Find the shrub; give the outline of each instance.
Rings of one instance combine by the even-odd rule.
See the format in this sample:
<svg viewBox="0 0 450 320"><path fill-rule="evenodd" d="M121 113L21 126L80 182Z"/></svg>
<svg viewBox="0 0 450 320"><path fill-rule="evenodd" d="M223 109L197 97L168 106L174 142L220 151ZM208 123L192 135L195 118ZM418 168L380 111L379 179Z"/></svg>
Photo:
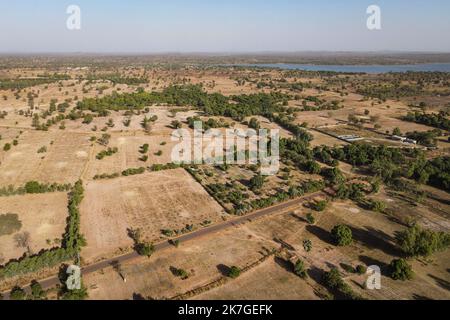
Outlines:
<svg viewBox="0 0 450 320"><path fill-rule="evenodd" d="M47 152L47 150L46 146L42 146L44 147L39 148L37 152L38 153L43 153Z"/></svg>
<svg viewBox="0 0 450 320"><path fill-rule="evenodd" d="M234 279L240 276L241 272L241 271L238 267L234 266L233 266L229 269L228 273L228 277L232 278L233 279Z"/></svg>
<svg viewBox="0 0 450 320"><path fill-rule="evenodd" d="M260 175L257 175L250 179L249 186L252 191L255 191L260 189L263 187L265 180L264 176Z"/></svg>
<svg viewBox="0 0 450 320"><path fill-rule="evenodd" d="M31 286L30 284L32 298L35 300L40 300L45 298L45 293L41 286L39 282L35 281L32 281Z"/></svg>
<svg viewBox="0 0 450 320"><path fill-rule="evenodd" d="M367 271L367 267L363 265L358 265L356 268L356 272L361 275L365 274Z"/></svg>
<svg viewBox="0 0 450 320"><path fill-rule="evenodd" d="M123 176L128 176L142 174L144 173L146 169L143 167L139 167L141 168L131 168L124 171L122 173Z"/></svg>
<svg viewBox="0 0 450 320"><path fill-rule="evenodd" d="M353 291L349 285L345 283L341 276L339 272L335 267L328 272L325 272L323 276L322 281L326 287L339 293L343 295L345 298L355 300L361 299L361 297L355 293Z"/></svg>
<svg viewBox="0 0 450 320"><path fill-rule="evenodd" d="M386 208L386 204L384 202L375 200L368 200L368 203L370 210L377 212L383 213Z"/></svg>
<svg viewBox="0 0 450 320"><path fill-rule="evenodd" d="M304 279L308 277L304 263L302 260L298 259L296 263L294 265L294 273L301 278Z"/></svg>
<svg viewBox="0 0 450 320"><path fill-rule="evenodd" d="M315 224L316 220L313 214L312 213L308 213L306 216L306 219L308 223L312 225Z"/></svg>
<svg viewBox="0 0 450 320"><path fill-rule="evenodd" d="M143 243L145 242L136 244L135 248L137 253L140 255L149 257L154 253L155 249L152 243Z"/></svg>
<svg viewBox="0 0 450 320"><path fill-rule="evenodd" d="M174 274L179 277L183 280L185 280L189 278L189 275L187 271L183 269L178 269L178 268L174 270Z"/></svg>
<svg viewBox="0 0 450 320"><path fill-rule="evenodd" d="M332 229L331 234L332 237L337 246L347 246L353 243L352 233L351 229L347 226L343 225L337 225Z"/></svg>
<svg viewBox="0 0 450 320"><path fill-rule="evenodd" d="M329 203L325 200L321 200L311 204L311 208L315 210L315 211L322 212L325 210L328 204Z"/></svg>
<svg viewBox="0 0 450 320"><path fill-rule="evenodd" d="M390 266L390 274L391 278L395 280L399 280L403 281L412 279L413 275L412 267L403 259L396 259L391 262Z"/></svg>
<svg viewBox="0 0 450 320"><path fill-rule="evenodd" d="M27 296L24 290L21 288L17 286L13 288L10 293L10 299L13 300L26 300Z"/></svg>
<svg viewBox="0 0 450 320"><path fill-rule="evenodd" d="M313 245L311 240L304 240L303 243L303 247L306 252L308 252L312 251L312 249Z"/></svg>

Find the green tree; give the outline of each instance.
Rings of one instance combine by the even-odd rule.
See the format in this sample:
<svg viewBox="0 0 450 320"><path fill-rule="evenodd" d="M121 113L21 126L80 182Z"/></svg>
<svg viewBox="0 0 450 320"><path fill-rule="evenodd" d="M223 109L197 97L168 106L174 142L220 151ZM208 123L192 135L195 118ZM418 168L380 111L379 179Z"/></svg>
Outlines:
<svg viewBox="0 0 450 320"><path fill-rule="evenodd" d="M352 244L353 243L352 232L350 228L348 226L344 225L337 225L332 229L331 234L332 237L337 246L347 246Z"/></svg>
<svg viewBox="0 0 450 320"><path fill-rule="evenodd" d="M403 252L410 256L423 256L427 257L438 251L443 250L450 246L450 234L442 232L435 232L430 230L422 229L419 225L415 224L415 225L411 227L406 230L401 232L397 235L396 240Z"/></svg>
<svg viewBox="0 0 450 320"><path fill-rule="evenodd" d="M402 134L401 130L397 127L395 129L394 127L393 134L394 135L399 136L403 135Z"/></svg>
<svg viewBox="0 0 450 320"><path fill-rule="evenodd" d="M150 257L154 252L155 250L154 245L150 243L143 242L141 243L136 244L135 248L138 254L144 256Z"/></svg>
<svg viewBox="0 0 450 320"><path fill-rule="evenodd" d="M397 280L405 281L406 280L411 280L413 277L413 273L411 265L410 265L403 259L394 259L391 263L389 267L390 269L390 275L392 279Z"/></svg>

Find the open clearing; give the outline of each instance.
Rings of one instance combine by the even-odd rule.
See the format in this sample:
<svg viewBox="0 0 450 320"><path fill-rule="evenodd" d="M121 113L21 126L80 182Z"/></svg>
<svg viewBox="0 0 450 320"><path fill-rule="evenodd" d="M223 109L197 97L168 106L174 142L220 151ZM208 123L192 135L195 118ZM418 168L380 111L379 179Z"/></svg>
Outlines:
<svg viewBox="0 0 450 320"><path fill-rule="evenodd" d="M52 133L37 131L25 131L20 135L17 146L13 146L8 152L0 151L0 156L2 168L0 172L0 184L5 186L10 185L18 186L33 180L45 183L73 183L79 179L89 155L89 148L90 144L88 135L61 132L57 133ZM46 147L46 152L38 153L38 149Z"/></svg>
<svg viewBox="0 0 450 320"><path fill-rule="evenodd" d="M22 195L6 197L0 197L0 214L12 213L17 214L22 225L20 229L12 234L8 235L0 236L0 256L5 262L11 259L15 259L20 257L27 252L27 248L17 246L15 238L18 234L29 233L29 245L30 251L33 255L43 249L61 246L60 242L66 226L66 221L68 213L67 208L67 193L47 193L49 194L29 195Z"/></svg>
<svg viewBox="0 0 450 320"><path fill-rule="evenodd" d="M213 223L220 220L223 210L189 174L183 168L161 172L147 173L139 176L113 179L115 180L89 182L86 186L85 198L82 203L80 210L82 219L82 231L86 236L88 245L83 251L83 257L89 261L115 252L120 248L126 248L132 246L132 241L127 234L127 228L141 228L143 237L151 241L156 241L162 239L161 229L176 230L182 229L187 225L193 225L197 227L207 219Z"/></svg>

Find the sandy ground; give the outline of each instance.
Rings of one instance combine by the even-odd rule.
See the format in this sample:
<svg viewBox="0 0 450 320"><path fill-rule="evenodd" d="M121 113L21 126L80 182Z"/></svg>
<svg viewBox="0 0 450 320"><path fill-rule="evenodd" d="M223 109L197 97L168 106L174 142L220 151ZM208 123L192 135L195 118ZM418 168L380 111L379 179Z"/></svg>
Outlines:
<svg viewBox="0 0 450 320"><path fill-rule="evenodd" d="M161 229L183 229L188 223L197 226L205 220L216 222L221 219L222 209L187 172L182 169L161 172L148 173L134 177L119 178L114 180L90 182L86 185L85 198L80 208L82 225L82 231L86 236L88 246L84 249L82 254L85 259L91 261L96 258L116 252L120 248L130 247L133 243L127 234L127 228L141 228L144 237L153 242L162 238Z"/></svg>
<svg viewBox="0 0 450 320"><path fill-rule="evenodd" d="M41 182L73 183L79 179L89 155L89 150L90 144L88 135L76 134L67 132L51 133L32 130L34 131L25 131L18 139L19 144L11 148L8 152L0 151L1 166L0 175L0 183L5 186L10 185L22 185L26 182L33 180ZM43 146L47 147L47 152L43 153L36 152Z"/></svg>
<svg viewBox="0 0 450 320"><path fill-rule="evenodd" d="M195 300L300 300L316 300L319 298L315 294L312 286L291 272L287 271L282 265L273 258L245 273L235 281L231 281L223 286L199 295L195 297Z"/></svg>
<svg viewBox="0 0 450 320"><path fill-rule="evenodd" d="M0 214L10 213L14 213L18 215L23 227L15 234L0 236L0 254L5 261L21 257L27 251L26 248L18 248L14 240L14 236L19 233L29 232L30 236L30 248L32 253L36 253L45 248L58 247L66 226L67 213L67 193L47 193L49 194L29 195L25 195L6 197L0 197ZM50 244L47 243L47 239L51 240ZM53 240L60 239L57 241Z"/></svg>

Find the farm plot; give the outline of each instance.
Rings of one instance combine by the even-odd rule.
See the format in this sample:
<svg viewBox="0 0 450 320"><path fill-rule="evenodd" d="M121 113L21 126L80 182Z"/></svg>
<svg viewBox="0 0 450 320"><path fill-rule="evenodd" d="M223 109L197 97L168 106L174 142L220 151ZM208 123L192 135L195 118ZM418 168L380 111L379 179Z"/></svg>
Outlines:
<svg viewBox="0 0 450 320"><path fill-rule="evenodd" d="M18 140L18 145L13 147L7 152L2 151L1 158L0 183L3 185L22 185L27 182L33 180L45 183L49 182L66 183L72 183L79 179L86 162L88 158L90 145L88 136L80 134L40 132L32 130L24 132Z"/></svg>
<svg viewBox="0 0 450 320"><path fill-rule="evenodd" d="M89 182L86 187L85 197L80 208L82 225L82 231L86 237L88 245L83 251L83 256L89 260L114 253L120 249L130 247L132 242L127 233L127 228L142 229L142 236L150 241L157 241L163 239L162 230L180 230L191 224L196 228L206 221L213 223L220 220L223 210L189 174L181 169L167 171L148 173L137 176L104 181Z"/></svg>
<svg viewBox="0 0 450 320"><path fill-rule="evenodd" d="M171 153L174 146L177 142L171 142L171 135L152 135L138 134L134 135L118 134L113 134L107 147L100 145L96 143L93 148L93 156L87 167L85 177L91 180L95 175L119 173L129 168L133 168L150 166L154 164L164 164L171 163ZM96 155L109 148L117 148L117 153L107 156L100 160L96 158ZM142 153L142 146L148 144L148 152Z"/></svg>
<svg viewBox="0 0 450 320"><path fill-rule="evenodd" d="M20 258L25 253L35 254L41 250L60 246L61 238L66 226L66 221L68 213L67 208L67 193L47 193L49 194L25 195L6 197L0 197L0 228L2 231L0 234L0 265L12 259Z"/></svg>

